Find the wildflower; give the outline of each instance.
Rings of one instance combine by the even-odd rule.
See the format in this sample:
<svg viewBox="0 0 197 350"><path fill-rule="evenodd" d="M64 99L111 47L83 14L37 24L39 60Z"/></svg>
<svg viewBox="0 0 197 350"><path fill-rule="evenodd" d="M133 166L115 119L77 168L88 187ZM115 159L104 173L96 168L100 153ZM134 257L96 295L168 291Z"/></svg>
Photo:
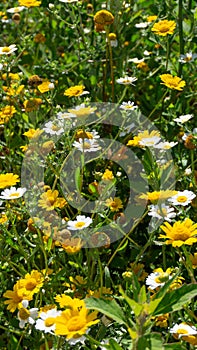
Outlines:
<svg viewBox="0 0 197 350"><path fill-rule="evenodd" d="M38 98L30 98L29 100L25 100L23 103L23 105L25 109L25 111L26 113L31 112L37 110L42 103L42 99Z"/></svg>
<svg viewBox="0 0 197 350"><path fill-rule="evenodd" d="M19 178L19 176L12 173L7 173L5 174L0 174L0 188L5 188L11 186L16 185L16 183L20 181Z"/></svg>
<svg viewBox="0 0 197 350"><path fill-rule="evenodd" d="M39 316L40 318L36 321L35 328L41 331L44 331L44 333L50 333L54 334L56 324L55 324L57 316L59 316L61 315L61 311L57 311L56 308L54 308L44 312L40 312Z"/></svg>
<svg viewBox="0 0 197 350"><path fill-rule="evenodd" d="M189 257L192 264L192 268L195 269L197 268L197 253L193 253L195 254L193 256L191 253Z"/></svg>
<svg viewBox="0 0 197 350"><path fill-rule="evenodd" d="M110 180L113 180L114 178L114 176L112 171L108 169L106 169L102 176L102 180L108 180L106 181Z"/></svg>
<svg viewBox="0 0 197 350"><path fill-rule="evenodd" d="M162 20L154 24L151 30L157 34L161 36L166 36L168 34L173 34L176 27L176 25L175 21L169 20L171 21L166 20Z"/></svg>
<svg viewBox="0 0 197 350"><path fill-rule="evenodd" d="M45 43L46 39L45 35L41 33L37 33L34 37L34 42L37 43Z"/></svg>
<svg viewBox="0 0 197 350"><path fill-rule="evenodd" d="M86 86L80 85L76 85L72 87L71 87L64 91L64 95L70 97L76 97L81 96L86 94L90 94L89 93L88 91L84 91L85 87Z"/></svg>
<svg viewBox="0 0 197 350"><path fill-rule="evenodd" d="M191 191L185 190L183 191L178 191L178 193L174 196L168 199L168 200L171 204L176 206L177 205L187 206L188 204L192 202L192 200L197 196Z"/></svg>
<svg viewBox="0 0 197 350"><path fill-rule="evenodd" d="M117 37L115 33L109 33L110 46L111 45L113 47L117 47L118 45Z"/></svg>
<svg viewBox="0 0 197 350"><path fill-rule="evenodd" d="M43 131L44 130L38 129L40 128L34 129L31 128L26 132L22 134L30 139L38 137Z"/></svg>
<svg viewBox="0 0 197 350"><path fill-rule="evenodd" d="M184 63L192 62L196 57L197 59L197 54L192 54L192 52L188 53L184 54L186 55L180 55L180 57L179 62Z"/></svg>
<svg viewBox="0 0 197 350"><path fill-rule="evenodd" d="M114 20L114 17L111 12L110 12L106 10L101 10L97 12L96 13L94 17L94 21L95 23L103 26L112 24Z"/></svg>
<svg viewBox="0 0 197 350"><path fill-rule="evenodd" d="M78 106L77 105L75 109L68 109L68 112L78 117L85 117L94 112L97 109L94 107L87 106L86 108L85 104L82 104Z"/></svg>
<svg viewBox="0 0 197 350"><path fill-rule="evenodd" d="M195 141L195 137L191 134L187 135L184 135L182 139L185 141L184 144L185 147L191 150L196 148L196 146L194 142Z"/></svg>
<svg viewBox="0 0 197 350"><path fill-rule="evenodd" d="M43 129L45 132L51 135L60 135L65 132L64 131L64 130L62 121L58 120L56 120L52 122L52 121L47 122L44 126Z"/></svg>
<svg viewBox="0 0 197 350"><path fill-rule="evenodd" d="M186 336L197 335L197 329L193 326L191 326L184 322L183 322L179 324L175 324L170 330L170 333L174 336L179 339Z"/></svg>
<svg viewBox="0 0 197 350"><path fill-rule="evenodd" d="M81 239L79 238L70 238L72 239L67 239L61 244L62 248L66 251L66 253L70 254L74 254L80 251L83 245L83 243Z"/></svg>
<svg viewBox="0 0 197 350"><path fill-rule="evenodd" d="M43 80L37 75L33 75L28 78L28 83L29 85L35 87L33 86L37 86L41 85Z"/></svg>
<svg viewBox="0 0 197 350"><path fill-rule="evenodd" d="M14 312L16 309L21 307L22 306L21 302L24 300L32 300L32 294L28 293L28 291L24 288L19 288L19 287L18 283L16 283L13 288L13 290L7 290L3 295L4 298L8 298L10 300L3 301L5 302L3 303L8 305L7 308L10 312Z"/></svg>
<svg viewBox="0 0 197 350"><path fill-rule="evenodd" d="M172 227L168 222L165 222L163 226L162 224L160 227L165 233L165 235L160 235L159 238L163 238L168 239L165 243L166 244L172 244L173 247L179 247L185 244L188 245L192 245L197 242L197 238L193 237L193 236L197 235L197 223L195 224L191 219L187 218L183 222L179 221L175 222Z"/></svg>
<svg viewBox="0 0 197 350"><path fill-rule="evenodd" d="M161 140L159 131L156 131L154 130L149 133L148 129L143 132L141 132L136 136L134 136L133 140L129 140L127 144L128 146L141 147L150 146L154 146Z"/></svg>
<svg viewBox="0 0 197 350"><path fill-rule="evenodd" d="M19 1L19 5L24 6L29 8L31 7L40 6L41 2L42 1L32 0L17 0Z"/></svg>
<svg viewBox="0 0 197 350"><path fill-rule="evenodd" d="M138 280L140 281L144 281L144 280L147 276L148 275L146 271L145 273L144 266L144 264L140 263L132 262L134 263L130 263L131 270L133 274L135 274Z"/></svg>
<svg viewBox="0 0 197 350"><path fill-rule="evenodd" d="M20 188L16 189L16 187L11 187L10 189L6 189L1 193L0 198L4 200L10 200L19 198L23 196L26 191L26 188Z"/></svg>
<svg viewBox="0 0 197 350"><path fill-rule="evenodd" d="M8 55L12 53L17 50L18 50L18 49L15 44L8 46L0 47L0 55Z"/></svg>
<svg viewBox="0 0 197 350"><path fill-rule="evenodd" d="M28 300L24 300L21 302L22 306L19 310L17 316L20 322L19 323L19 327L23 329L26 323L33 324L35 323L35 319L37 318L38 314L38 308L35 308L27 309L29 302Z"/></svg>
<svg viewBox="0 0 197 350"><path fill-rule="evenodd" d="M95 318L97 317L97 312L93 312L89 314L88 310L85 306L85 305L84 301L81 306L76 308L72 303L72 305L68 304L69 309L62 311L61 315L56 318L55 323L56 324L55 333L57 335L65 335L67 340L71 339L75 339L79 338L87 332L89 327L99 322L99 320Z"/></svg>
<svg viewBox="0 0 197 350"><path fill-rule="evenodd" d="M107 199L105 203L106 206L109 207L112 212L118 211L120 211L118 210L123 208L123 205L121 199L118 197L113 197L115 198L110 197L112 198Z"/></svg>
<svg viewBox="0 0 197 350"><path fill-rule="evenodd" d="M120 106L121 109L128 110L134 110L138 108L139 107L135 105L134 102L129 101L127 102L123 102Z"/></svg>
<svg viewBox="0 0 197 350"><path fill-rule="evenodd" d="M46 81L42 82L42 84L38 85L38 90L42 93L48 92L49 91L53 89L54 89L54 84L49 81Z"/></svg>
<svg viewBox="0 0 197 350"><path fill-rule="evenodd" d="M154 148L161 149L161 150L170 149L179 143L177 142L169 142L165 141L167 142L161 142L155 145L154 144Z"/></svg>
<svg viewBox="0 0 197 350"><path fill-rule="evenodd" d="M141 69L142 71L147 72L149 69L148 64L145 62L143 61L137 64L137 68Z"/></svg>
<svg viewBox="0 0 197 350"><path fill-rule="evenodd" d="M12 117L16 111L15 107L10 105L8 105L0 109L0 124L3 124L8 122Z"/></svg>
<svg viewBox="0 0 197 350"><path fill-rule="evenodd" d="M146 280L146 285L151 289L153 290L164 285L167 282L173 277L173 269L169 268L164 272L162 268L157 268L159 269L155 269L154 272L149 275Z"/></svg>
<svg viewBox="0 0 197 350"><path fill-rule="evenodd" d="M78 2L78 0L58 0L61 2L65 3L69 3Z"/></svg>
<svg viewBox="0 0 197 350"><path fill-rule="evenodd" d="M36 270L32 270L31 273L27 273L25 276L25 278L18 280L18 284L19 288L23 288L26 290L27 294L33 295L35 293L39 292L40 288L43 286L44 280L43 274Z"/></svg>
<svg viewBox="0 0 197 350"><path fill-rule="evenodd" d="M142 199L148 200L154 203L155 202L159 200L164 200L171 197L176 194L177 194L177 191L169 190L160 190L162 191L158 191L148 192L145 194L140 195L139 198Z"/></svg>
<svg viewBox="0 0 197 350"><path fill-rule="evenodd" d="M3 224L7 222L8 220L8 218L6 214L2 213L0 215L0 224Z"/></svg>
<svg viewBox="0 0 197 350"><path fill-rule="evenodd" d="M23 6L18 6L20 7L15 7L7 9L8 14L9 13L14 13L12 14L17 13L23 11L25 7Z"/></svg>
<svg viewBox="0 0 197 350"><path fill-rule="evenodd" d="M2 76L2 79L5 80L10 79L12 81L16 81L20 80L20 75L17 73L13 73L9 72L11 73L6 74L8 73L4 73Z"/></svg>
<svg viewBox="0 0 197 350"><path fill-rule="evenodd" d="M159 219L164 219L169 222L171 222L171 219L175 217L176 217L176 213L174 212L174 208L167 206L163 203L160 205L150 205L150 212L149 210L148 215Z"/></svg>
<svg viewBox="0 0 197 350"><path fill-rule="evenodd" d="M159 17L156 15L151 15L147 17L147 21L150 22L154 21Z"/></svg>
<svg viewBox="0 0 197 350"><path fill-rule="evenodd" d="M81 138L82 139L99 139L100 137L98 133L98 131L97 133L94 129L92 132L86 131L82 129L80 129L76 132L75 137L75 139L78 140Z"/></svg>
<svg viewBox="0 0 197 350"><path fill-rule="evenodd" d="M170 74L163 74L161 75L160 76L160 77L162 81L161 85L162 84L166 86L171 89L176 89L174 90L182 91L183 88L186 84L186 82L180 78L176 76L174 77Z"/></svg>
<svg viewBox="0 0 197 350"><path fill-rule="evenodd" d="M8 87L3 86L2 89L3 87L4 92L7 92L5 93L9 96L16 96L21 94L22 93L24 89L24 85L19 85L14 83L12 84Z"/></svg>
<svg viewBox="0 0 197 350"><path fill-rule="evenodd" d="M63 208L67 203L65 199L61 197L58 197L59 193L57 190L51 191L53 190L47 190L47 191L42 194L41 194L40 198L41 198L38 202L38 206L43 208L47 210L48 211L54 210L54 208Z"/></svg>
<svg viewBox="0 0 197 350"><path fill-rule="evenodd" d="M135 27L139 29L143 29L147 28L147 27L149 24L149 22L141 22L136 24L135 23Z"/></svg>
<svg viewBox="0 0 197 350"><path fill-rule="evenodd" d="M160 327L162 328L166 328L168 325L169 313L165 314L155 317L153 317L151 318L155 320L155 325Z"/></svg>
<svg viewBox="0 0 197 350"><path fill-rule="evenodd" d="M97 142L93 139L89 139L85 138L85 139L80 138L79 141L80 142L74 141L73 146L82 152L94 152L100 150L101 148Z"/></svg>
<svg viewBox="0 0 197 350"><path fill-rule="evenodd" d="M68 230L79 230L83 229L87 227L92 223L92 219L90 217L86 217L83 215L78 215L74 221L69 220L67 223L68 227L67 226Z"/></svg>
<svg viewBox="0 0 197 350"><path fill-rule="evenodd" d="M176 121L178 123L182 124L186 122L192 118L193 118L193 115L192 114L188 114L186 115L182 115L177 118L174 119L174 121Z"/></svg>
<svg viewBox="0 0 197 350"><path fill-rule="evenodd" d="M125 85L135 85L132 83L138 79L135 77L131 77L125 76L124 78L120 78L116 80L117 83Z"/></svg>
<svg viewBox="0 0 197 350"><path fill-rule="evenodd" d="M94 290L88 290L88 294L85 296L88 297L101 298L101 297L105 299L112 299L112 295L113 293L111 289L104 286L98 289Z"/></svg>

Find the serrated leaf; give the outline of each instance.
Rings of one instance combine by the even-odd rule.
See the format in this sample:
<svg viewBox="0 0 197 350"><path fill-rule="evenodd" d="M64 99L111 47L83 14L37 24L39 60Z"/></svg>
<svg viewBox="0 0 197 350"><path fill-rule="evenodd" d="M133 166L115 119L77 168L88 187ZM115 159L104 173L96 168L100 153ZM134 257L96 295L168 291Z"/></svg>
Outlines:
<svg viewBox="0 0 197 350"><path fill-rule="evenodd" d="M126 324L126 320L123 312L119 305L117 304L115 300L106 300L99 298L86 298L85 301L86 307L89 309L97 310L120 324Z"/></svg>
<svg viewBox="0 0 197 350"><path fill-rule="evenodd" d="M195 284L191 284L189 285L184 285L181 287L177 289L171 291L165 294L164 299L163 297L161 301L153 313L153 316L157 316L175 311L180 310L184 304L186 304L193 298L197 295L197 285Z"/></svg>

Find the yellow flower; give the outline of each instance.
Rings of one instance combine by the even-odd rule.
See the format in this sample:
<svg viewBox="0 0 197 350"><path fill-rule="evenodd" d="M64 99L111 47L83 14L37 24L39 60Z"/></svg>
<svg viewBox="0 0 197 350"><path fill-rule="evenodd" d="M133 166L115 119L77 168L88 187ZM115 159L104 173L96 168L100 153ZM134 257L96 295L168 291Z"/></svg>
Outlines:
<svg viewBox="0 0 197 350"><path fill-rule="evenodd" d="M8 96L15 96L21 94L22 91L23 93L24 85L13 84L12 83L10 87L6 87L4 86L2 87L4 91L5 91Z"/></svg>
<svg viewBox="0 0 197 350"><path fill-rule="evenodd" d="M152 16L148 16L147 19L148 22L151 22L156 20L158 16L156 15L150 15Z"/></svg>
<svg viewBox="0 0 197 350"><path fill-rule="evenodd" d="M109 207L112 212L118 211L120 211L118 210L123 208L123 205L121 199L118 197L114 197L114 200L111 196L110 198L106 200L105 205Z"/></svg>
<svg viewBox="0 0 197 350"><path fill-rule="evenodd" d="M195 269L197 268L197 253L194 253L194 255L190 254L190 259L192 264L192 268Z"/></svg>
<svg viewBox="0 0 197 350"><path fill-rule="evenodd" d="M28 272L25 276L25 278L21 279L17 282L20 289L25 289L27 294L33 295L33 294L38 292L43 285L44 279L43 275L38 271L36 270L32 270L30 274Z"/></svg>
<svg viewBox="0 0 197 350"><path fill-rule="evenodd" d="M101 297L105 299L112 299L111 295L113 294L112 290L111 289L104 286L101 289L101 287L98 289L91 291L93 290L88 290L88 294L85 296L88 297L101 298Z"/></svg>
<svg viewBox="0 0 197 350"><path fill-rule="evenodd" d="M147 72L149 69L148 64L145 62L143 61L137 64L137 68L141 69L142 71Z"/></svg>
<svg viewBox="0 0 197 350"><path fill-rule="evenodd" d="M69 254L74 254L80 251L83 245L83 243L81 239L79 238L72 238L70 239L66 239L61 245L64 250Z"/></svg>
<svg viewBox="0 0 197 350"><path fill-rule="evenodd" d="M8 80L6 79L8 78L13 81L21 80L20 79L20 77L18 73L8 73L10 74L5 73L2 75L2 79L4 80Z"/></svg>
<svg viewBox="0 0 197 350"><path fill-rule="evenodd" d="M24 109L25 107L25 112L30 112L38 109L39 107L42 103L42 99L38 98L30 98L29 100L25 100L23 103Z"/></svg>
<svg viewBox="0 0 197 350"><path fill-rule="evenodd" d="M85 334L89 327L99 322L97 318L97 312L93 312L89 314L84 302L85 301L75 298L73 299L65 296L65 306L70 308L62 311L61 315L56 317L55 322L56 325L55 332L56 335L64 335L68 339L74 338L78 338Z"/></svg>
<svg viewBox="0 0 197 350"><path fill-rule="evenodd" d="M38 127L38 129L34 129L30 128L27 132L23 133L23 135L28 137L30 139L38 137L43 131L44 130L40 130Z"/></svg>
<svg viewBox="0 0 197 350"><path fill-rule="evenodd" d="M175 77L170 74L163 74L161 75L160 76L160 77L162 81L161 85L162 84L166 86L171 89L176 89L174 90L182 91L184 86L186 85L186 82L180 78L176 76Z"/></svg>
<svg viewBox="0 0 197 350"><path fill-rule="evenodd" d="M145 281L143 280L147 277L148 273L145 272L144 268L144 264L140 263L137 263L137 265L134 261L133 263L130 263L132 273L134 273L140 282L141 281Z"/></svg>
<svg viewBox="0 0 197 350"><path fill-rule="evenodd" d="M139 198L142 199L148 200L152 202L153 203L157 202L159 200L164 200L169 198L177 194L178 192L179 191L167 190L160 190L162 191L158 191L148 192L145 194L140 195Z"/></svg>
<svg viewBox="0 0 197 350"><path fill-rule="evenodd" d="M114 178L113 172L108 169L106 169L102 177L102 180L113 180Z"/></svg>
<svg viewBox="0 0 197 350"><path fill-rule="evenodd" d="M111 41L115 41L117 38L116 34L114 33L109 33L109 38Z"/></svg>
<svg viewBox="0 0 197 350"><path fill-rule="evenodd" d="M72 87L71 87L66 90L65 89L64 95L67 96L72 97L76 97L81 96L85 94L87 94L90 92L84 91L85 87L86 86L80 85L76 85Z"/></svg>
<svg viewBox="0 0 197 350"><path fill-rule="evenodd" d="M160 316L154 317L151 319L155 320L155 325L160 327L163 328L167 328L168 324L169 314L167 313L168 314L164 314Z"/></svg>
<svg viewBox="0 0 197 350"><path fill-rule="evenodd" d="M3 224L8 221L8 218L6 214L1 213L0 216L0 224Z"/></svg>
<svg viewBox="0 0 197 350"><path fill-rule="evenodd" d="M45 34L44 36L42 33L37 33L39 34L36 34L34 38L34 42L39 43L44 43L46 40Z"/></svg>
<svg viewBox="0 0 197 350"><path fill-rule="evenodd" d="M176 25L175 21L169 20L171 21L166 20L162 20L154 24L151 30L157 34L161 36L166 36L168 34L173 34L176 27Z"/></svg>
<svg viewBox="0 0 197 350"><path fill-rule="evenodd" d="M101 10L97 12L94 17L94 20L96 24L99 24L104 26L105 25L109 25L113 23L114 19L114 17L111 12L110 12L106 10Z"/></svg>
<svg viewBox="0 0 197 350"><path fill-rule="evenodd" d="M11 117L12 117L15 112L16 114L16 110L14 106L8 105L6 106L1 109L0 110L0 124L3 124L8 122Z"/></svg>
<svg viewBox="0 0 197 350"><path fill-rule="evenodd" d="M168 244L172 244L173 247L179 247L185 244L188 245L192 245L197 242L197 238L193 237L193 236L197 235L197 223L194 223L191 219L187 218L183 222L179 221L175 222L172 227L168 222L166 222L160 226L161 228L165 233L165 235L160 235L159 238L163 238L168 239L165 243Z"/></svg>
<svg viewBox="0 0 197 350"><path fill-rule="evenodd" d="M18 308L22 306L21 302L24 300L32 300L32 296L30 293L29 294L25 288L20 288L18 283L19 281L14 285L13 290L7 290L3 295L4 298L8 298L9 300L4 301L4 304L8 305L7 308L10 312L13 312Z"/></svg>
<svg viewBox="0 0 197 350"><path fill-rule="evenodd" d="M63 208L66 204L67 203L65 199L61 197L58 197L59 192L57 190L51 191L53 190L49 190L47 191L41 195L41 199L38 202L40 207L44 208L48 211L52 210L55 208Z"/></svg>
<svg viewBox="0 0 197 350"><path fill-rule="evenodd" d="M19 4L20 6L24 6L30 8L28 7L40 6L41 2L42 1L32 0L19 0Z"/></svg>
<svg viewBox="0 0 197 350"><path fill-rule="evenodd" d="M127 144L128 146L139 147L144 147L144 145L140 143L143 141L144 141L145 143L146 139L150 142L150 139L152 139L154 143L154 138L158 138L160 137L160 133L159 132L154 130L149 133L149 132L150 131L146 130L142 132L141 132L131 140L129 140Z"/></svg>
<svg viewBox="0 0 197 350"><path fill-rule="evenodd" d="M49 81L44 81L42 84L38 85L38 90L42 93L48 92L49 91L53 89L54 89L54 84Z"/></svg>
<svg viewBox="0 0 197 350"><path fill-rule="evenodd" d="M8 173L4 174L0 174L0 188L3 188L16 185L16 183L20 181L18 175L14 175L13 173Z"/></svg>

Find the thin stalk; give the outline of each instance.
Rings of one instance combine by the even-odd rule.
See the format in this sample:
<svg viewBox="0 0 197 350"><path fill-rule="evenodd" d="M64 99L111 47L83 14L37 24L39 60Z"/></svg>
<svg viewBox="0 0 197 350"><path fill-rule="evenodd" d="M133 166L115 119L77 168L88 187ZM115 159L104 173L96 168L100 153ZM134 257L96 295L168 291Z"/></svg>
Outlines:
<svg viewBox="0 0 197 350"><path fill-rule="evenodd" d="M178 20L179 36L179 51L180 55L183 54L184 54L184 46L183 29L183 5L182 0L179 0L178 3ZM183 63L179 62L178 76L181 76L182 74L182 64Z"/></svg>
<svg viewBox="0 0 197 350"><path fill-rule="evenodd" d="M113 57L111 44L109 36L109 30L110 29L106 28L106 33L108 46L109 50L110 66L111 76L112 92L112 102L113 104L115 99L114 86L115 85L114 78L113 61Z"/></svg>

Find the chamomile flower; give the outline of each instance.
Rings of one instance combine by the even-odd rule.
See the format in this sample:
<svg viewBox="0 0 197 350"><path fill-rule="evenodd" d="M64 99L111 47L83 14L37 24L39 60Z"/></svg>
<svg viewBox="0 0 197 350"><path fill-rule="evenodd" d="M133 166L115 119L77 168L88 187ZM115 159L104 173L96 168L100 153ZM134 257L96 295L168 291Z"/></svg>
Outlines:
<svg viewBox="0 0 197 350"><path fill-rule="evenodd" d="M176 212L175 214L174 208L173 208L162 203L161 205L150 205L149 210L150 208L148 215L159 219L164 219L169 222L171 222L171 219L175 217L176 217Z"/></svg>
<svg viewBox="0 0 197 350"><path fill-rule="evenodd" d="M68 227L67 225L68 230L79 230L83 229L87 227L92 223L92 219L90 217L86 217L83 215L78 215L74 221L69 220L67 223Z"/></svg>
<svg viewBox="0 0 197 350"><path fill-rule="evenodd" d="M173 147L179 143L177 142L169 142L165 141L167 142L161 142L155 145L154 148L160 149L163 150L169 149Z"/></svg>
<svg viewBox="0 0 197 350"><path fill-rule="evenodd" d="M35 328L39 330L44 332L45 333L49 333L53 334L53 333L55 330L55 323L56 317L61 315L61 311L57 311L54 307L54 309L51 309L45 312L41 312L39 315L40 318L36 321L36 323Z"/></svg>
<svg viewBox="0 0 197 350"><path fill-rule="evenodd" d="M134 109L138 108L138 106L136 106L134 102L129 101L127 102L123 102L120 106L121 109L128 110L136 110Z"/></svg>
<svg viewBox="0 0 197 350"><path fill-rule="evenodd" d="M24 10L25 8L25 6L18 6L20 7L15 7L7 9L8 14L9 13L14 13L12 14L17 13L18 13Z"/></svg>
<svg viewBox="0 0 197 350"><path fill-rule="evenodd" d="M185 114L187 115L182 115L177 118L174 118L174 121L178 123L182 124L186 122L192 118L193 118L193 115L191 114Z"/></svg>
<svg viewBox="0 0 197 350"><path fill-rule="evenodd" d="M146 284L149 288L153 290L157 288L157 287L161 287L173 277L172 270L171 268L168 268L165 272L161 269L163 268L159 268L155 270L154 271L154 272L149 275L146 280Z"/></svg>
<svg viewBox="0 0 197 350"><path fill-rule="evenodd" d="M176 324L170 329L170 333L174 335L177 335L179 340L182 337L194 335L197 335L197 330L194 326L190 326L186 323L183 322L179 324Z"/></svg>
<svg viewBox="0 0 197 350"><path fill-rule="evenodd" d="M191 191L185 190L183 191L179 191L177 194L167 200L171 203L171 204L176 206L179 205L186 206L192 202L192 200L197 196Z"/></svg>
<svg viewBox="0 0 197 350"><path fill-rule="evenodd" d="M33 324L35 323L35 320L38 316L38 308L35 308L27 309L29 302L28 300L24 300L21 302L22 306L21 309L20 307L17 316L17 317L19 320L19 327L23 329L26 323Z"/></svg>
<svg viewBox="0 0 197 350"><path fill-rule="evenodd" d="M134 82L138 79L136 77L132 77L124 76L126 77L122 77L116 80L117 83L124 85L134 85L133 82Z"/></svg>
<svg viewBox="0 0 197 350"><path fill-rule="evenodd" d="M16 189L16 187L11 187L10 189L6 189L1 193L0 198L4 200L10 200L19 198L23 196L26 191L26 188L20 188Z"/></svg>
<svg viewBox="0 0 197 350"><path fill-rule="evenodd" d="M73 146L79 150L79 151L84 152L94 152L100 150L101 148L97 142L94 139L80 138L79 141L74 141Z"/></svg>
<svg viewBox="0 0 197 350"><path fill-rule="evenodd" d="M8 55L12 53L18 49L15 44L8 46L0 47L0 55Z"/></svg>
<svg viewBox="0 0 197 350"><path fill-rule="evenodd" d="M59 120L52 121L50 121L46 123L44 128L43 129L45 132L51 135L62 135L60 134L64 133L63 123Z"/></svg>
<svg viewBox="0 0 197 350"><path fill-rule="evenodd" d="M196 57L197 59L197 54L192 54L192 52L188 53L184 54L186 55L180 55L180 57L179 62L183 63L187 63L192 62Z"/></svg>

